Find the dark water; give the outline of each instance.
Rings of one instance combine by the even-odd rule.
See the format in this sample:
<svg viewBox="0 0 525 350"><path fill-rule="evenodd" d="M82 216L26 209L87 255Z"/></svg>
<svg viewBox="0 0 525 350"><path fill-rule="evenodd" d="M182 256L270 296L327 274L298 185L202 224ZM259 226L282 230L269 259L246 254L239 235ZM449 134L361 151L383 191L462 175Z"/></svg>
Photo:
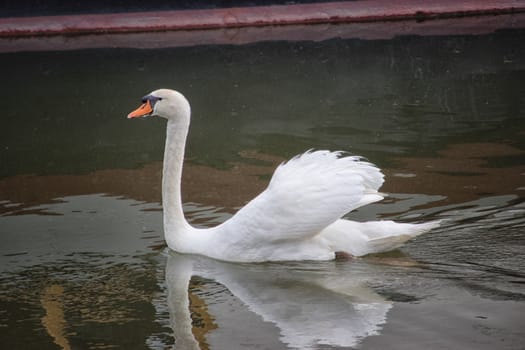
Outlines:
<svg viewBox="0 0 525 350"><path fill-rule="evenodd" d="M0 131L0 343L4 349L287 349L377 348L400 349L523 349L525 318L525 62L525 30L506 30L482 36L410 37L373 41L336 39L320 42L274 42L235 46L208 46L149 50L105 49L52 52L2 53L2 124ZM188 218L193 224L207 226L221 222L265 187L277 163L309 148L341 149L365 156L384 170L387 179L382 191L390 194L390 198L347 215L357 221L385 218L411 222L446 218L444 226L407 244L402 250L347 262L264 264L231 264L167 252L163 241L160 180L165 124L160 120L127 121L124 116L139 104L141 96L161 86L181 90L193 104L193 119L183 182L183 193Z"/></svg>

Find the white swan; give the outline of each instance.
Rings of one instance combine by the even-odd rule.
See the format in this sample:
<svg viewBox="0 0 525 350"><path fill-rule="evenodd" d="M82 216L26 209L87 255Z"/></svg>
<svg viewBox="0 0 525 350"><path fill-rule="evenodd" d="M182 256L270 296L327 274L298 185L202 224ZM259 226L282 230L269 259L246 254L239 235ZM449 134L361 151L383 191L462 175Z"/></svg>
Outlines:
<svg viewBox="0 0 525 350"><path fill-rule="evenodd" d="M188 101L180 92L167 89L159 89L145 96L140 107L129 114L128 118L158 116L167 119L167 133L164 157L162 185L162 197L165 238L170 249L181 253L198 254L225 261L248 262L302 260L333 260L338 252L358 256L395 249L409 239L438 226L438 222L419 224L397 223L390 221L380 221L361 223L340 219L343 215L361 206L381 200L384 196L377 191L383 182L383 175L378 168L356 156L343 156L343 152L310 151L295 157L277 168L267 188L229 219L216 227L201 229L192 227L184 217L181 194L181 179L185 146L190 120L191 109Z"/></svg>

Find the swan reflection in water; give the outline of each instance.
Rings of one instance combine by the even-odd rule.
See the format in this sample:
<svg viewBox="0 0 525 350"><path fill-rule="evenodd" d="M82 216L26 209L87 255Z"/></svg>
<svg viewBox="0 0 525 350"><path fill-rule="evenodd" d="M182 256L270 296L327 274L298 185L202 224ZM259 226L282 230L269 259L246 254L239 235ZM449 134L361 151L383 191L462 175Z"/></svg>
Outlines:
<svg viewBox="0 0 525 350"><path fill-rule="evenodd" d="M237 264L221 262L198 256L184 255L169 251L166 272L166 282L168 290L168 306L177 349L200 349L201 345L194 335L191 316L189 287L191 278L195 276L215 281L228 289L230 293L244 303L249 310L277 327L280 334L280 341L290 348L299 349L317 348L321 346L352 347L358 345L365 337L378 334L386 320L387 314L392 305L367 285L373 275L373 264L359 264L354 268L351 263L327 262L320 263L256 264ZM242 332L241 326L237 329Z"/></svg>

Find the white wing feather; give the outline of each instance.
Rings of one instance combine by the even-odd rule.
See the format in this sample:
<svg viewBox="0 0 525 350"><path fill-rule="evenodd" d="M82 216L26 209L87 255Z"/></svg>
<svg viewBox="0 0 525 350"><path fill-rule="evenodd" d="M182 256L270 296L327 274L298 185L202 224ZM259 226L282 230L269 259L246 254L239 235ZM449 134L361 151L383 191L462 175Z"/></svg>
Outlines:
<svg viewBox="0 0 525 350"><path fill-rule="evenodd" d="M345 214L361 206L381 200L383 196L377 191L383 182L383 175L377 167L357 156L346 156L341 152L319 151L308 151L280 165L276 170L267 188L222 225L226 232L235 232L235 241L249 250L251 242L258 245L269 243L303 240L314 237ZM228 240L227 236L222 238Z"/></svg>

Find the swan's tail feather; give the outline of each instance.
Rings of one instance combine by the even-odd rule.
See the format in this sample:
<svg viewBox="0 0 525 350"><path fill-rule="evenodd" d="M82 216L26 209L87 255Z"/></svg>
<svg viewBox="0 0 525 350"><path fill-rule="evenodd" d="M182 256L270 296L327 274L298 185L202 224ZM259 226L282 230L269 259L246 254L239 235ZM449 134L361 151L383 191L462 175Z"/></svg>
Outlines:
<svg viewBox="0 0 525 350"><path fill-rule="evenodd" d="M400 247L407 241L413 238L429 231L434 228L438 227L440 225L439 221L434 221L426 223L418 224L402 224L391 222L393 224L402 225L404 226L399 227L404 233L399 234L395 233L383 237L375 238L369 240L367 245L370 249L370 253L375 253L384 252L396 249Z"/></svg>
<svg viewBox="0 0 525 350"><path fill-rule="evenodd" d="M398 248L407 241L415 237L431 230L439 226L441 221L434 221L420 224L398 223L391 221L382 221L366 222L362 223L344 220L338 220L327 228L322 234L325 237L330 241L336 251L344 251L356 256L361 256L373 253L377 253L389 251Z"/></svg>

